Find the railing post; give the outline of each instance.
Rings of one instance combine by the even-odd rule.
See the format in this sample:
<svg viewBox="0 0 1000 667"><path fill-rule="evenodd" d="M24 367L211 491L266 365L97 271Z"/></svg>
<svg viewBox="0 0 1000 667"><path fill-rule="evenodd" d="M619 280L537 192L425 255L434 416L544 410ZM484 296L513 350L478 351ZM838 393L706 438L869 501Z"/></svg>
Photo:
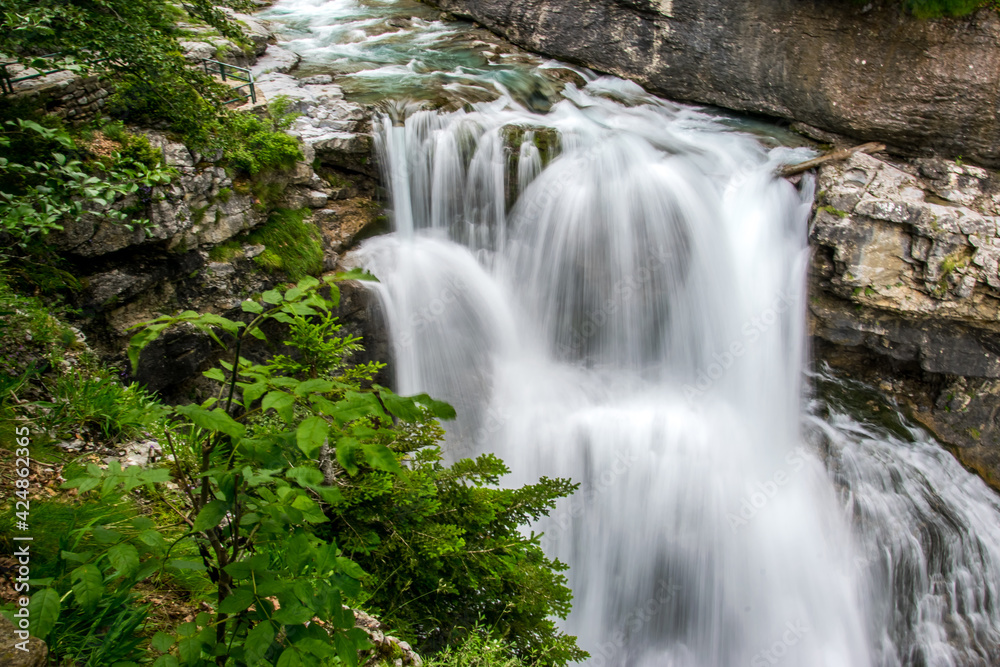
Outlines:
<svg viewBox="0 0 1000 667"><path fill-rule="evenodd" d="M226 65L220 62L219 65L219 69L221 77L223 82L227 82L226 69Z"/></svg>
<svg viewBox="0 0 1000 667"><path fill-rule="evenodd" d="M255 90L255 86L252 75L250 75L251 80L249 84L250 90L250 95L253 106L254 104L255 106L257 102Z"/></svg>

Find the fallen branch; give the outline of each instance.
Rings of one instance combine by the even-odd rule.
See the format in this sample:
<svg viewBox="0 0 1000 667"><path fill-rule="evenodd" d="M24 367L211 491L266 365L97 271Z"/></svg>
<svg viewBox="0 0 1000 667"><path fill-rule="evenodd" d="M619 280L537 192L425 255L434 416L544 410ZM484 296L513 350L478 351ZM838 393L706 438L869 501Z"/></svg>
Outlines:
<svg viewBox="0 0 1000 667"><path fill-rule="evenodd" d="M885 150L885 145L880 143L872 142L851 148L843 149L830 152L824 155L797 164L784 166L778 172L781 177L788 177L799 174L829 162L843 160L858 152L865 153L873 153Z"/></svg>

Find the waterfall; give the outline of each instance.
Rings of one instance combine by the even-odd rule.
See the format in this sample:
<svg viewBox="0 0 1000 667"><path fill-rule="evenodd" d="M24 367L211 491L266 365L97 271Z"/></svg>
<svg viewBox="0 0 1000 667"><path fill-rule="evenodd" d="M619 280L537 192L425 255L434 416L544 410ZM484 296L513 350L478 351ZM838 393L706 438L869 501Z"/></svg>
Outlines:
<svg viewBox="0 0 1000 667"><path fill-rule="evenodd" d="M432 8L405 0L280 0L268 14L288 25L286 45L301 55L303 74L334 73L347 93L362 101L396 100L375 123L376 152L390 199L394 233L365 241L354 257L374 274L394 345L394 368L400 393L426 392L455 404L460 418L448 425L446 455L453 460L487 451L498 453L514 471L504 482L514 487L544 476L570 477L582 487L537 525L547 553L568 563L575 608L563 626L592 654L588 665L643 667L985 667L1000 663L1000 502L994 492L883 401L880 414L893 416L892 426L866 419L852 399L869 391L820 372L802 384L807 360L805 318L806 225L813 194L808 176L796 187L774 176L776 165L807 156L773 145L794 139L753 122L716 115L660 100L633 83L519 53L485 58L481 31L444 20ZM397 100L420 100L458 111L433 110Z"/></svg>
<svg viewBox="0 0 1000 667"><path fill-rule="evenodd" d="M957 480L970 478L946 453L926 445L915 459L892 461L893 444L846 417L822 419L803 411L806 225L813 194L808 178L797 187L773 175L791 149L771 148L699 111L659 101L614 78L601 78L582 89L570 86L548 114L533 113L508 97L456 112L420 111L379 122L377 149L392 196L393 235L368 240L356 255L376 276L394 341L398 390L431 393L457 405L460 419L448 430L450 458L494 450L516 471L505 482L516 486L544 475L569 477L583 486L537 526L547 552L568 563L576 602L565 626L591 654L590 665L707 667L786 664L826 667L989 664L1000 630L996 599L1000 560L999 504L984 486L974 500L955 491ZM950 481L931 480L931 470L947 471Z"/></svg>

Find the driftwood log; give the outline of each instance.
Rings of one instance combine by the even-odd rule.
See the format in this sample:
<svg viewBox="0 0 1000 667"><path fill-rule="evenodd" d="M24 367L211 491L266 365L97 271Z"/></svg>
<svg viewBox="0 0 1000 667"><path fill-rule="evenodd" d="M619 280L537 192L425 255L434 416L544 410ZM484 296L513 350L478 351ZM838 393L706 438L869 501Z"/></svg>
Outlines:
<svg viewBox="0 0 1000 667"><path fill-rule="evenodd" d="M885 150L885 145L877 142L870 142L854 147L832 151L823 155L797 164L784 166L778 172L781 177L788 177L803 173L828 162L843 160L858 152L867 153L873 153Z"/></svg>

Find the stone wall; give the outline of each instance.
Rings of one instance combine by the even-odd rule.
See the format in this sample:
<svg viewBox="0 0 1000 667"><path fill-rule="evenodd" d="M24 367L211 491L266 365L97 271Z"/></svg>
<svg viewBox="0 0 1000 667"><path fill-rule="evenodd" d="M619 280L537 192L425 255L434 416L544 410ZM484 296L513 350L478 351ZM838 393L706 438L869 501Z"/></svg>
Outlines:
<svg viewBox="0 0 1000 667"><path fill-rule="evenodd" d="M48 112L74 122L91 120L99 115L111 93L110 86L97 76L81 77L69 72L58 72L48 76L15 84L15 93L9 99L33 99Z"/></svg>
<svg viewBox="0 0 1000 667"><path fill-rule="evenodd" d="M439 7L471 18L526 48L637 81L651 91L672 99L693 101L795 120L861 139L882 141L906 153L935 152L989 165L1000 165L1000 122L996 114L1000 89L1000 13L986 9L964 19L917 20L903 13L899 0L874 0L865 4L844 0L432 0Z"/></svg>

